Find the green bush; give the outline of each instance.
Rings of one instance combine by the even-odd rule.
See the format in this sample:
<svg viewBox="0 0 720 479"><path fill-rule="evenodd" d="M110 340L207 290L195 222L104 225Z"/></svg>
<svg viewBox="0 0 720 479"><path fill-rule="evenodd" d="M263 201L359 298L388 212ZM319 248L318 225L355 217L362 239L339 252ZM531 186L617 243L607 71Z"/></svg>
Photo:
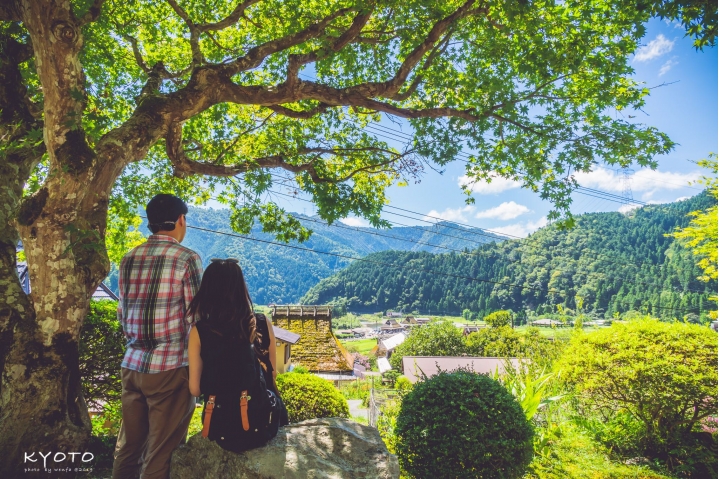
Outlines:
<svg viewBox="0 0 720 479"><path fill-rule="evenodd" d="M396 450L397 442L396 427L397 417L400 411L401 405L401 399L391 399L384 403L380 408L380 414L377 420L377 429L388 450L392 454L397 454Z"/></svg>
<svg viewBox="0 0 720 479"><path fill-rule="evenodd" d="M403 394L411 390L413 386L412 382L405 376L399 376L395 382L395 388L398 392Z"/></svg>
<svg viewBox="0 0 720 479"><path fill-rule="evenodd" d="M91 408L97 410L102 410L104 404L120 399L122 390L121 377L121 365L125 350L125 338L120 324L117 318L117 301L107 300L91 300L90 309L81 329L79 348L79 365L85 399Z"/></svg>
<svg viewBox="0 0 720 479"><path fill-rule="evenodd" d="M456 327L452 322L446 321L436 321L431 323L426 326L413 328L404 342L397 347L390 358L390 362L393 368L397 370L402 370L402 358L405 356L459 356L465 352L464 339L461 328Z"/></svg>
<svg viewBox="0 0 720 479"><path fill-rule="evenodd" d="M277 384L281 397L287 408L290 422L299 422L309 419L325 417L349 417L349 409L347 401L339 391L328 381L312 374L290 372L278 375Z"/></svg>
<svg viewBox="0 0 720 479"><path fill-rule="evenodd" d="M718 339L716 333L705 327L679 323L669 324L647 318L624 324L619 324L587 334L576 334L558 364L562 379L577 395L581 412L587 416L597 415L604 418L615 418L619 415L630 415L643 425L631 428L638 436L637 450L640 454L663 461L674 472L699 477L717 477L717 435L713 440L709 432L701 432L701 423L706 417L717 416L718 404ZM627 448L627 444L610 444Z"/></svg>
<svg viewBox="0 0 720 479"><path fill-rule="evenodd" d="M524 345L522 339L522 334L507 326L496 327L481 329L468 335L465 341L467 354L471 356L484 357L523 357Z"/></svg>
<svg viewBox="0 0 720 479"><path fill-rule="evenodd" d="M415 384L412 390L403 398L395 429L397 438L396 451L402 468L412 476L420 478L520 478L533 457L533 430L519 404L501 384L487 376L461 370L449 373L442 372L426 380Z"/></svg>
<svg viewBox="0 0 720 479"><path fill-rule="evenodd" d="M486 324L492 328L498 328L512 325L512 311L506 310L501 310L489 314L483 319Z"/></svg>
<svg viewBox="0 0 720 479"><path fill-rule="evenodd" d="M383 373L382 374L383 382L387 382L390 386L391 387L394 385L397 378L401 376L401 373L395 370L390 370Z"/></svg>

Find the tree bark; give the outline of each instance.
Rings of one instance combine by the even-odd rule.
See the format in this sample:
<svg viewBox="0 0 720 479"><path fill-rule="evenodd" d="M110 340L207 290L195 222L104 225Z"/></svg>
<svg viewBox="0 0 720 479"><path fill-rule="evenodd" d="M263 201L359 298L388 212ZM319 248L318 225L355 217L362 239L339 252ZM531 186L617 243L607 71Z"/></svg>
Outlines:
<svg viewBox="0 0 720 479"><path fill-rule="evenodd" d="M25 454L53 452L84 452L90 432L90 421L82 394L78 363L78 336L92 293L109 269L104 243L109 187L96 189L99 173L95 154L87 144L80 120L83 108L84 77L78 59L82 38L68 3L61 1L25 1L20 6L23 23L30 33L33 51L44 96L44 141L50 161L50 175L42 188L19 205L23 187L36 162L26 161L14 174L2 175L0 202L4 210L12 212L5 221L7 238L2 238L2 271L0 278L4 301L2 319L3 370L0 401L0 477L16 477L24 468L37 465L25 462ZM31 293L29 298L19 290L14 264L18 231L22 238L31 278ZM3 169L12 169L13 163L7 156L2 163ZM54 468L70 465L69 458L67 463L53 463Z"/></svg>

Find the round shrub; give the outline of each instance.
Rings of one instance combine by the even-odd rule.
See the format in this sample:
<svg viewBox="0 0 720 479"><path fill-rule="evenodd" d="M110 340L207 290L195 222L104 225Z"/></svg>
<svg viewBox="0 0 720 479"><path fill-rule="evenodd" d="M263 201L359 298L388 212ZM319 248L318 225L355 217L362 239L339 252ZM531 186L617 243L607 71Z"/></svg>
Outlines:
<svg viewBox="0 0 720 479"><path fill-rule="evenodd" d="M290 372L278 375L276 382L282 399L287 408L290 422L299 422L309 419L325 417L349 417L349 409L347 401L337 389L328 381L312 374Z"/></svg>
<svg viewBox="0 0 720 479"><path fill-rule="evenodd" d="M412 382L405 376L399 376L395 382L394 388L400 393L405 393L411 390L413 386Z"/></svg>
<svg viewBox="0 0 720 479"><path fill-rule="evenodd" d="M558 363L563 382L576 393L580 406L588 416L594 412L604 418L623 416L633 417L643 425L637 428L637 453L662 460L674 471L679 466L697 469L689 463L702 463L694 458L703 456L702 435L711 435L702 429L702 420L718 415L718 334L706 327L680 323L663 323L657 320L646 318L626 324L614 323L611 327L586 334L575 335ZM714 442L716 455L717 438L708 440ZM717 455L713 468L717 469ZM610 444L617 449L621 444Z"/></svg>
<svg viewBox="0 0 720 479"><path fill-rule="evenodd" d="M489 377L462 370L449 373L443 372L417 384L403 398L395 429L397 438L396 451L402 468L415 478L460 478L507 479L520 478L533 456L533 430L521 407L509 392L498 382Z"/></svg>
<svg viewBox="0 0 720 479"><path fill-rule="evenodd" d="M512 312L508 310L501 310L492 313L486 316L483 320L489 327L496 328L507 326L511 326L512 320Z"/></svg>

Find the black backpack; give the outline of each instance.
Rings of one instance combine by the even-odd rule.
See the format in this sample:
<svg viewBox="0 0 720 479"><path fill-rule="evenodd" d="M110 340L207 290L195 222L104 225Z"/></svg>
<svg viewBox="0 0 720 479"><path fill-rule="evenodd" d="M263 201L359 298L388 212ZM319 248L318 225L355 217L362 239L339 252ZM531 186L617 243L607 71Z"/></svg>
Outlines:
<svg viewBox="0 0 720 479"><path fill-rule="evenodd" d="M202 436L215 441L225 449L237 452L261 446L274 437L278 431L280 415L279 400L272 391L268 389L263 372L253 346L249 343L237 344L232 346L239 349L240 360L237 365L240 369L240 396L229 394L213 394L213 391L203 391L206 401L203 416L203 425ZM204 369L202 375L214 373Z"/></svg>

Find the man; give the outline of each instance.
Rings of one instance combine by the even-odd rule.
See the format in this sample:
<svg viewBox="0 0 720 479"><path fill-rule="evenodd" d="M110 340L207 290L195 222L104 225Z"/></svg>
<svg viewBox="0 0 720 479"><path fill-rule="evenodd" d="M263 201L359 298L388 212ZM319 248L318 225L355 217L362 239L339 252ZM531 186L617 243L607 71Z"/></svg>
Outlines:
<svg viewBox="0 0 720 479"><path fill-rule="evenodd" d="M169 194L159 194L152 198L145 209L152 234L146 243L137 247L124 256L119 267L119 296L118 315L127 339L127 347L122 366L122 407L123 423L113 468L113 479L137 478L150 479L166 479L169 475L170 460L173 450L185 439L194 408L194 401L189 390L187 341L191 322L186 317L186 309L199 288L202 271L200 257L193 251L180 245L185 236L187 207L181 199Z"/></svg>

